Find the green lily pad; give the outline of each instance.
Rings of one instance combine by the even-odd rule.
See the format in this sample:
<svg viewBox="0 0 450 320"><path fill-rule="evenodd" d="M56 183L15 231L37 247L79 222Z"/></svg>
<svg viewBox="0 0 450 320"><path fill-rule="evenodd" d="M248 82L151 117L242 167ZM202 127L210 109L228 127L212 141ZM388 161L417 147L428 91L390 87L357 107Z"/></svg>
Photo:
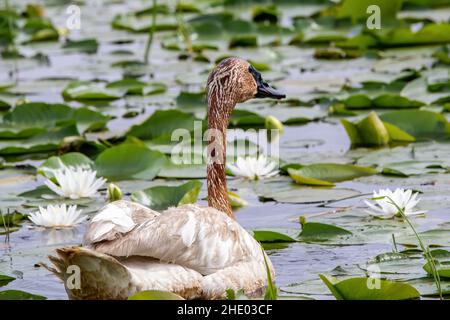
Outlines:
<svg viewBox="0 0 450 320"><path fill-rule="evenodd" d="M77 128L73 125L69 125L71 126L64 127L60 129L52 130L37 135L27 139L22 139L6 140L0 141L0 155L16 155L36 153L41 153L54 151L58 149L60 145L62 140L66 137L73 136L78 136L79 134Z"/></svg>
<svg viewBox="0 0 450 320"><path fill-rule="evenodd" d="M400 110L402 111L397 111L385 113L380 116L380 119L385 122L394 125L398 128L417 138L433 138L444 139L448 136L450 136L450 124L447 120L444 115L430 111L420 110Z"/></svg>
<svg viewBox="0 0 450 320"><path fill-rule="evenodd" d="M418 233L424 243L430 247L441 247L450 246L450 229L433 229ZM397 239L397 243L410 247L418 247L419 245L417 239L413 234L408 236L402 236Z"/></svg>
<svg viewBox="0 0 450 320"><path fill-rule="evenodd" d="M340 120L345 129L349 138L354 146L382 146L392 142L412 142L419 138L427 137L430 135L437 135L440 131L442 139L442 134L446 132L450 128L444 116L429 111L417 110L404 110L385 113L379 117L375 112L371 112L368 117L356 123L343 119ZM415 127L416 122L421 122L419 128Z"/></svg>
<svg viewBox="0 0 450 320"><path fill-rule="evenodd" d="M378 40L382 46L400 46L417 45L438 44L450 42L450 24L444 23L434 24L436 23L431 23L425 25L417 31L411 30L411 28L404 28L400 27L394 28L389 28L378 30L375 33L378 38Z"/></svg>
<svg viewBox="0 0 450 320"><path fill-rule="evenodd" d="M43 296L39 295L32 294L24 291L18 290L3 290L5 291L0 291L0 300L46 300L47 298Z"/></svg>
<svg viewBox="0 0 450 320"><path fill-rule="evenodd" d="M263 180L259 182L255 185L255 192L263 201L272 200L283 203L319 203L340 200L357 196L360 194L358 191L344 188L313 188L299 185L295 183L294 184L290 178L278 178L265 181Z"/></svg>
<svg viewBox="0 0 450 320"><path fill-rule="evenodd" d="M4 286L11 282L15 280L15 279L16 278L12 277L5 275L1 275L0 273L0 287Z"/></svg>
<svg viewBox="0 0 450 320"><path fill-rule="evenodd" d="M166 157L161 153L157 151L153 151L145 147L131 144L123 144L105 150L95 159L95 167L99 176L102 176L108 179L113 180L138 179L151 180L157 175L166 161Z"/></svg>
<svg viewBox="0 0 450 320"><path fill-rule="evenodd" d="M383 17L383 21L387 21L387 22L395 20L398 11L400 10L402 2L401 0L394 0L390 1L382 0L345 0L340 3L336 9L336 18L351 18L355 22L362 20L366 20L369 15L367 11L367 8L372 5L377 5L381 12Z"/></svg>
<svg viewBox="0 0 450 320"><path fill-rule="evenodd" d="M27 138L46 132L48 128L60 127L67 126L74 123L80 133L102 129L106 124L110 118L98 112L85 107L74 109L66 105L62 104L32 103L24 103L7 112L4 117L3 122L0 126L0 137L12 139Z"/></svg>
<svg viewBox="0 0 450 320"><path fill-rule="evenodd" d="M98 48L99 44L97 40L93 38L88 38L90 39L74 40L68 40L62 47L67 50L74 51L82 52L91 54L96 53Z"/></svg>
<svg viewBox="0 0 450 320"><path fill-rule="evenodd" d="M126 78L124 79L109 83L105 88L112 89L116 89L123 90L127 93L125 94L144 95L142 96L154 94L164 93L167 89L166 85L162 83L148 83L131 78Z"/></svg>
<svg viewBox="0 0 450 320"><path fill-rule="evenodd" d="M142 124L134 125L127 133L127 135L133 136L141 139L150 140L158 138L158 141L171 141L171 137L174 131L178 129L180 130L185 129L189 132L194 131L194 122L197 119L192 115L176 109L169 110L157 110L146 120Z"/></svg>
<svg viewBox="0 0 450 320"><path fill-rule="evenodd" d="M259 230L254 230L253 233L253 237L258 241L263 243L267 242L268 243L292 242L296 242L296 240L289 236L285 234L273 231Z"/></svg>
<svg viewBox="0 0 450 320"><path fill-rule="evenodd" d="M190 181L186 183L178 186L156 186L140 191L135 192L131 195L131 199L144 205L152 209L160 211L168 208L174 206L191 203L196 203L202 184L200 181Z"/></svg>
<svg viewBox="0 0 450 320"><path fill-rule="evenodd" d="M184 300L182 297L176 294L170 292L154 290L150 290L146 291L142 291L135 294L128 298L128 300Z"/></svg>
<svg viewBox="0 0 450 320"><path fill-rule="evenodd" d="M330 186L334 185L334 182L338 182L375 174L377 174L378 170L368 167L364 167L347 164L333 164L322 163L318 164L314 164L305 166L299 169L295 169L289 168L288 171L289 176L296 182L300 184L323 186Z"/></svg>
<svg viewBox="0 0 450 320"><path fill-rule="evenodd" d="M178 108L183 109L187 109L204 108L206 104L206 99L205 92L182 92L177 96L176 101Z"/></svg>
<svg viewBox="0 0 450 320"><path fill-rule="evenodd" d="M53 156L49 158L41 164L38 168L37 172L49 178L53 178L53 171L60 169L64 167L73 167L82 166L93 167L93 161L89 158L84 155L84 154L76 152L72 152L59 156Z"/></svg>
<svg viewBox="0 0 450 320"><path fill-rule="evenodd" d="M147 15L123 14L125 15L120 14L120 15L115 16L112 22L112 27L115 29L125 30L131 32L140 33L144 33L148 32L152 27L152 19ZM179 27L175 17L165 15L163 16L157 15L156 20L155 31L166 31L175 30Z"/></svg>
<svg viewBox="0 0 450 320"><path fill-rule="evenodd" d="M343 228L332 225L322 223L314 222L307 222L302 225L302 230L299 235L299 239L306 242L317 241L324 241L332 239L338 237L349 236L353 233Z"/></svg>
<svg viewBox="0 0 450 320"><path fill-rule="evenodd" d="M336 279L320 274L319 276L326 285L337 300L403 300L416 299L420 297L420 293L415 288L408 284L379 279L372 279L364 277L351 278L349 279L338 281ZM379 282L379 287L375 287L375 284L371 283L376 281ZM374 287L370 288L372 284Z"/></svg>
<svg viewBox="0 0 450 320"><path fill-rule="evenodd" d="M165 178L191 179L197 179L206 178L206 164L175 164L170 160L165 162L158 174L158 177Z"/></svg>
<svg viewBox="0 0 450 320"><path fill-rule="evenodd" d="M439 277L446 278L450 278L450 261L443 261L441 262L437 262L436 265L436 269L439 276ZM429 262L427 262L423 267L423 268L428 274L433 275L432 268Z"/></svg>
<svg viewBox="0 0 450 320"><path fill-rule="evenodd" d="M76 100L80 101L87 100L115 100L120 98L124 96L125 92L122 90L111 88L106 88L104 84L97 83L86 81L75 81L66 86L61 95L67 100Z"/></svg>

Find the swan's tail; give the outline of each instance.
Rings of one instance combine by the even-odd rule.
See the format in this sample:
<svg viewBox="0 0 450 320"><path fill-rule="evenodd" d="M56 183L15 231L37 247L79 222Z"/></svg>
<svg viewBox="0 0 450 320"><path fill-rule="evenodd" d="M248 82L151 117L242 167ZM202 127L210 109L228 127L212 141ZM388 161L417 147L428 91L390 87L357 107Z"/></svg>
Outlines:
<svg viewBox="0 0 450 320"><path fill-rule="evenodd" d="M131 275L125 266L113 257L80 247L68 247L56 249L57 256L49 256L49 260L53 263L54 267L49 267L43 264L41 264L63 281L65 288L70 299L126 299L135 291L131 282Z"/></svg>
<svg viewBox="0 0 450 320"><path fill-rule="evenodd" d="M120 261L111 256L83 247L67 247L56 250L57 256L48 256L54 267L43 266L53 273L64 282L65 289L70 299L126 299L139 291L150 290L170 291L187 299L200 298L202 291L201 283L202 275L195 271L175 264L164 263L153 258L136 256L127 258Z"/></svg>

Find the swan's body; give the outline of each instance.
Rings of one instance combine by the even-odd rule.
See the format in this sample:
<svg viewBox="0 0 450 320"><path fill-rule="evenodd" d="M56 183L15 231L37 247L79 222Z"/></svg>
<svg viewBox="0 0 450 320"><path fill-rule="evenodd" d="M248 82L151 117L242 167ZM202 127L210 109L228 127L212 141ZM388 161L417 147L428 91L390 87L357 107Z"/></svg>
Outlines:
<svg viewBox="0 0 450 320"><path fill-rule="evenodd" d="M209 96L208 123L210 129L217 129L224 134L219 137L213 137L210 143L215 142L214 150L209 150L214 157L220 156L218 162L208 162L208 195L209 207L202 207L195 205L185 205L159 213L135 203L121 200L108 204L90 221L82 246L57 249L58 257L49 257L56 267L49 269L63 280L70 299L125 299L137 292L145 290L159 290L173 292L185 298L219 299L224 297L227 289L242 290L248 295L260 294L267 284L267 273L265 259L265 254L256 240L234 220L234 216L228 201L224 165L226 139L225 135L228 119L235 104L260 94L260 76L257 80L249 71L253 70L246 61L231 57L218 65L208 81ZM70 265L77 265L81 271L81 288L72 288L67 281L71 274L66 272ZM232 93L231 98L223 86L231 83L237 86L228 90ZM270 261L266 256L270 271L274 278L274 270ZM228 99L222 99L226 95Z"/></svg>
<svg viewBox="0 0 450 320"><path fill-rule="evenodd" d="M234 220L214 208L185 205L167 210L161 214L135 203L126 201L116 201L103 208L92 220L88 227L82 248L78 247L66 248L58 250L59 258L51 258L56 267L55 273L64 280L71 275L64 272L71 265L78 265L82 271L81 290L71 290L66 288L71 299L126 298L139 291L146 290L160 290L174 292L188 299L196 298L213 299L222 298L227 289L237 290L243 288L248 295L257 294L266 284L267 277L263 253L259 245L250 234L246 231Z"/></svg>

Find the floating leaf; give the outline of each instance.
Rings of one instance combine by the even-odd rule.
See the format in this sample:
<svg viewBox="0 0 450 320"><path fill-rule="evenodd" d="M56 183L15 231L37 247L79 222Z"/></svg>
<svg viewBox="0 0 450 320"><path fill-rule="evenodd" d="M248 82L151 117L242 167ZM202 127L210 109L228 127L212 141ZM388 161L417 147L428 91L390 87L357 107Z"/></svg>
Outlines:
<svg viewBox="0 0 450 320"><path fill-rule="evenodd" d="M152 139L158 138L158 140L171 141L171 137L175 130L181 130L185 129L189 132L194 131L194 122L197 119L192 115L176 109L170 110L157 110L146 120L142 124L134 125L127 133L127 134L138 138L151 140ZM199 122L201 128L202 123Z"/></svg>
<svg viewBox="0 0 450 320"><path fill-rule="evenodd" d="M148 83L131 78L127 78L109 83L105 88L112 89L117 89L122 90L126 92L126 94L145 95L157 94L165 92L167 88L165 84L161 83Z"/></svg>
<svg viewBox="0 0 450 320"><path fill-rule="evenodd" d="M174 164L171 160L165 162L158 174L158 177L165 178L191 179L197 179L206 178L206 164Z"/></svg>
<svg viewBox="0 0 450 320"><path fill-rule="evenodd" d="M375 112L371 112L368 116L357 123L352 123L346 119L341 119L341 122L345 129L353 146L382 146L387 144L390 142L410 142L415 141L415 137L407 132L402 130L403 128L396 126L402 123L399 121L393 121L396 117L390 116L384 117L384 113L380 118ZM402 112L419 112L420 110L404 111L398 111L387 114L394 114ZM389 122L387 119L393 119ZM381 121L386 120L386 122Z"/></svg>
<svg viewBox="0 0 450 320"><path fill-rule="evenodd" d="M142 291L135 294L128 298L128 300L184 300L182 297L176 294L170 292L164 291L153 290L149 290L147 291Z"/></svg>
<svg viewBox="0 0 450 320"><path fill-rule="evenodd" d="M340 200L354 197L360 194L359 192L351 189L339 188L313 188L300 185L292 182L290 178L280 178L267 181L262 180L255 186L255 191L262 200L273 200L284 203L316 203Z"/></svg>
<svg viewBox="0 0 450 320"><path fill-rule="evenodd" d="M308 241L306 242L315 241L325 241L336 237L347 236L352 235L352 232L337 226L322 223L314 222L305 222L302 226L302 230L299 235L299 239L302 241Z"/></svg>
<svg viewBox="0 0 450 320"><path fill-rule="evenodd" d="M362 20L366 21L368 14L368 7L372 5L377 5L383 15L383 21L389 22L395 20L398 11L400 10L402 2L401 0L345 0L340 3L336 9L336 18L351 18L353 22L356 22Z"/></svg>
<svg viewBox="0 0 450 320"><path fill-rule="evenodd" d="M364 167L347 164L334 164L320 163L316 164L308 165L296 170L291 168L287 169L289 176L296 182L300 184L323 186L332 186L336 182L354 179L360 177L376 174L379 172L371 167Z"/></svg>
<svg viewBox="0 0 450 320"><path fill-rule="evenodd" d="M415 288L408 284L373 278L359 277L338 281L336 279L320 274L319 276L326 285L337 300L402 300L415 299L420 297L420 293Z"/></svg>
<svg viewBox="0 0 450 320"><path fill-rule="evenodd" d="M92 38L88 38L90 39L76 40L68 40L62 47L67 50L74 51L84 52L89 54L96 53L99 45L96 39Z"/></svg>
<svg viewBox="0 0 450 320"><path fill-rule="evenodd" d="M384 122L394 125L398 128L417 138L434 138L445 139L445 137L450 136L450 124L444 115L430 111L420 110L402 110L382 114L380 117Z"/></svg>
<svg viewBox="0 0 450 320"><path fill-rule="evenodd" d="M178 186L156 186L140 191L135 192L131 195L131 199L157 211L165 210L170 207L177 206L184 204L195 203L201 188L202 184L200 181L190 181L186 183Z"/></svg>
<svg viewBox="0 0 450 320"><path fill-rule="evenodd" d="M0 126L0 130L7 129L3 132L0 131L0 135L9 138L27 138L45 132L45 128L61 127L75 124L80 133L91 130L97 130L103 128L110 118L98 112L85 107L74 109L66 105L62 104L32 103L24 103L16 107L5 114L2 126ZM11 133L5 136L6 131Z"/></svg>
<svg viewBox="0 0 450 320"><path fill-rule="evenodd" d="M435 262L437 272L440 277L445 278L450 278L450 261L443 261L441 262ZM428 274L433 275L432 266L431 268L430 262L427 262L423 267L423 268Z"/></svg>
<svg viewBox="0 0 450 320"><path fill-rule="evenodd" d="M0 287L7 285L8 283L14 281L15 279L16 278L5 275L1 275L0 273Z"/></svg>
<svg viewBox="0 0 450 320"><path fill-rule="evenodd" d="M66 86L61 95L67 100L76 100L80 101L87 100L115 100L121 98L125 94L124 90L120 90L111 88L106 88L104 84L86 81L75 81Z"/></svg>
<svg viewBox="0 0 450 320"><path fill-rule="evenodd" d="M76 152L72 152L59 156L53 156L49 158L45 161L39 166L37 172L49 178L53 178L53 171L60 169L64 167L79 167L77 166L86 167L93 167L93 161L89 158L84 155L84 154Z"/></svg>
<svg viewBox="0 0 450 320"><path fill-rule="evenodd" d="M166 157L161 153L157 151L153 151L141 146L130 144L124 144L104 150L95 161L95 165L98 175L113 180L138 179L151 180L157 175L166 161Z"/></svg>
<svg viewBox="0 0 450 320"><path fill-rule="evenodd" d="M395 28L384 28L375 32L379 41L382 46L402 46L415 45L438 44L450 42L450 24L444 23L435 24L435 23L425 24L419 31L410 30L412 28L403 28L399 27Z"/></svg>
<svg viewBox="0 0 450 320"><path fill-rule="evenodd" d="M253 233L254 238L258 241L263 243L268 242L276 242L274 243L281 242L296 242L296 240L289 236L285 234L273 231L259 230L254 230Z"/></svg>
<svg viewBox="0 0 450 320"><path fill-rule="evenodd" d="M22 291L18 290L6 290L4 291L0 291L0 300L46 300L47 298L43 296L37 295Z"/></svg>
<svg viewBox="0 0 450 320"><path fill-rule="evenodd" d="M178 108L183 109L187 109L204 108L206 104L206 101L205 92L182 92L177 96L176 101Z"/></svg>

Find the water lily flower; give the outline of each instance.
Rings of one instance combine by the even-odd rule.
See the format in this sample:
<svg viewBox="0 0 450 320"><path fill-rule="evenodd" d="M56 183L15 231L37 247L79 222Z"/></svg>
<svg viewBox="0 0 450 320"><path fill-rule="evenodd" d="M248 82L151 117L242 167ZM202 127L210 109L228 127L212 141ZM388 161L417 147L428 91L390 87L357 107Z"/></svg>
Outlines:
<svg viewBox="0 0 450 320"><path fill-rule="evenodd" d="M258 157L254 157L250 156L245 158L239 156L235 165L226 165L232 174L236 176L240 176L246 178L250 180L257 180L272 177L278 174L278 169L276 169L278 164L274 161L267 158L263 155L259 155Z"/></svg>
<svg viewBox="0 0 450 320"><path fill-rule="evenodd" d="M398 188L394 191L389 190L391 189L382 189L377 192L375 190L373 194L374 202L365 201L371 210L367 210L370 214L387 218L396 216L400 217L401 215L397 207L401 208L406 216L412 215L416 215L425 213L427 211L413 211L414 207L421 201L417 199L418 193L413 193L411 189L406 190ZM392 200L396 205L392 204Z"/></svg>
<svg viewBox="0 0 450 320"><path fill-rule="evenodd" d="M39 207L39 211L32 213L30 213L29 218L36 225L45 227L50 228L58 228L71 227L85 220L87 216L80 216L82 210L77 210L77 205L72 205L67 207L65 203L61 205L49 205L45 208L43 207Z"/></svg>
<svg viewBox="0 0 450 320"><path fill-rule="evenodd" d="M98 189L107 181L103 178L96 178L96 171L94 171L89 168L78 166L80 167L63 167L62 169L56 170L53 173L57 183L56 185L52 180L48 179L44 182L48 187L57 194L64 197L72 199L77 199L81 198L92 197L96 194Z"/></svg>

